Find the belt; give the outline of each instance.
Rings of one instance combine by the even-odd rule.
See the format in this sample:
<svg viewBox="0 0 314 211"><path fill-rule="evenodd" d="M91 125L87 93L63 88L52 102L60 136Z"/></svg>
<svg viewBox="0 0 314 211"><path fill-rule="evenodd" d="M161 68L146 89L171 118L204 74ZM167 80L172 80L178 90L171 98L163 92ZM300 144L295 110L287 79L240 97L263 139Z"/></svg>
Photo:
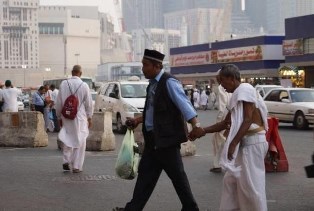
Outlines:
<svg viewBox="0 0 314 211"><path fill-rule="evenodd" d="M250 136L262 131L265 130L264 126L261 126L252 130L248 130L245 135L246 136Z"/></svg>

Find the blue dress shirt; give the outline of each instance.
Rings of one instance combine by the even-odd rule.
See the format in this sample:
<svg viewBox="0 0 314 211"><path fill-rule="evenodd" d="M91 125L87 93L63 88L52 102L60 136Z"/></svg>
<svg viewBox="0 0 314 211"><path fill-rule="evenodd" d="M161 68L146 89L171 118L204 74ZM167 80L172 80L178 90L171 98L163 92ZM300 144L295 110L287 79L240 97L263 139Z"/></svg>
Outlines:
<svg viewBox="0 0 314 211"><path fill-rule="evenodd" d="M197 114L195 110L190 101L184 92L182 85L179 81L173 78L169 78L166 83L169 95L169 96L172 101L182 113L186 121L190 120L191 119L196 116L197 116ZM149 131L153 130L153 116L154 112L153 101L155 90L160 79L164 72L164 70L161 70L159 74L153 79L150 79L149 84L150 82L150 87L149 87L147 100L148 102L146 110L145 122L146 130Z"/></svg>

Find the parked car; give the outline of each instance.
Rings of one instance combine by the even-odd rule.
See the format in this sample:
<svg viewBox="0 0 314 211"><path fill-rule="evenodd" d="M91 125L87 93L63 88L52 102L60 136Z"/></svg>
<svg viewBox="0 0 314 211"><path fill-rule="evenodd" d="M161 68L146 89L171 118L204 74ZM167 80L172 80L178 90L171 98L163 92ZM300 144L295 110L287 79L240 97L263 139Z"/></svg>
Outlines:
<svg viewBox="0 0 314 211"><path fill-rule="evenodd" d="M125 133L126 129L125 122L128 117L134 117L138 113L143 112L145 101L146 93L146 89L148 85L148 82L139 80L139 78L134 78L124 81L114 81L103 84L100 88L96 97L94 110L102 112L106 110L112 110L112 122L115 126L115 130L120 133Z"/></svg>
<svg viewBox="0 0 314 211"><path fill-rule="evenodd" d="M293 123L294 127L298 129L302 129L307 128L310 124L314 124L314 89L302 88L276 88L268 92L264 98L265 103L267 107L269 115L278 118L280 122Z"/></svg>
<svg viewBox="0 0 314 211"><path fill-rule="evenodd" d="M18 111L24 111L24 104L20 98L18 96L17 100L18 106Z"/></svg>
<svg viewBox="0 0 314 211"><path fill-rule="evenodd" d="M256 85L255 88L260 94L263 98L270 90L271 90L275 88L280 88L283 86L277 85Z"/></svg>
<svg viewBox="0 0 314 211"><path fill-rule="evenodd" d="M93 91L91 91L92 101L92 105L94 109L95 107L95 103L96 97L98 93Z"/></svg>

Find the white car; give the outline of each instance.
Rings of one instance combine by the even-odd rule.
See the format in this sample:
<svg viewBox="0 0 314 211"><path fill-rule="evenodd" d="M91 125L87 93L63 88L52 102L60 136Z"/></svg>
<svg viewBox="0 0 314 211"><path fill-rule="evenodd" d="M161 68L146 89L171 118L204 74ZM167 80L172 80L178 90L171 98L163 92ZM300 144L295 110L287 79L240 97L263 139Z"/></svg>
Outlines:
<svg viewBox="0 0 314 211"><path fill-rule="evenodd" d="M298 129L302 129L307 128L310 124L314 124L314 89L302 88L276 88L268 92L264 98L265 103L267 107L269 115L278 118L280 122L293 123L294 127Z"/></svg>
<svg viewBox="0 0 314 211"><path fill-rule="evenodd" d="M125 133L126 129L125 122L128 116L132 118L137 114L143 112L145 102L146 94L146 89L148 85L148 82L133 78L132 80L120 81L116 81L108 82L101 86L98 93L96 97L94 110L95 112L108 110L112 111L112 123L117 127L113 128L120 133Z"/></svg>
<svg viewBox="0 0 314 211"><path fill-rule="evenodd" d="M281 88L284 86L276 85L256 85L255 88L260 94L263 98L270 90L271 90L275 88Z"/></svg>
<svg viewBox="0 0 314 211"><path fill-rule="evenodd" d="M18 96L17 100L18 106L18 111L24 111L24 104Z"/></svg>

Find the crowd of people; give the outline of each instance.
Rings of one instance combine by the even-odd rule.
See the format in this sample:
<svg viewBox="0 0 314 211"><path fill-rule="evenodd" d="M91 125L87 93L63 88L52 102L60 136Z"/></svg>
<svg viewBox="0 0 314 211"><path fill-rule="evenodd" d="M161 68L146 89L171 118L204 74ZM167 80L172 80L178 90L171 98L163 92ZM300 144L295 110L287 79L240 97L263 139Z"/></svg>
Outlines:
<svg viewBox="0 0 314 211"><path fill-rule="evenodd" d="M212 90L184 90L182 84L172 75L164 71L162 63L165 55L155 50L146 49L142 60L144 77L149 80L144 109L142 116L126 119L127 128L134 129L141 123L145 146L138 168L138 175L131 200L123 207L117 207L113 209L119 211L123 210L138 211L143 210L153 191L163 170L170 179L182 205L182 210L199 210L197 203L192 193L187 175L185 171L180 152L180 144L189 140L193 141L210 133L214 133L213 142L214 155L212 172L225 172L223 182L220 210L267 211L265 188L265 173L264 158L268 149L268 145L265 134L268 128L267 119L267 109L263 100L250 84L241 82L240 72L237 66L232 64L225 64L217 73L217 80L219 84L217 94ZM58 91L53 85L42 85L32 96L32 105L31 110L41 112L44 118L46 131L59 132L58 137L62 144L63 159L62 166L63 170L78 173L82 172L85 156L86 140L89 134L89 129L92 125L93 108L91 95L88 85L81 80L82 70L80 65L75 65L72 70L72 78L63 81ZM10 111L17 112L16 101L19 92L8 79L5 83L5 88L0 90L0 99L3 103L2 108L4 112ZM217 123L211 126L201 127L196 109L213 109L218 108ZM69 119L64 113L64 107L71 95L75 95L78 103L74 119ZM192 130L187 132L186 121L192 125Z"/></svg>
<svg viewBox="0 0 314 211"><path fill-rule="evenodd" d="M211 89L199 89L196 88L192 89L184 89L185 93L190 100L193 107L198 110L212 110L217 109L217 97L215 92Z"/></svg>

